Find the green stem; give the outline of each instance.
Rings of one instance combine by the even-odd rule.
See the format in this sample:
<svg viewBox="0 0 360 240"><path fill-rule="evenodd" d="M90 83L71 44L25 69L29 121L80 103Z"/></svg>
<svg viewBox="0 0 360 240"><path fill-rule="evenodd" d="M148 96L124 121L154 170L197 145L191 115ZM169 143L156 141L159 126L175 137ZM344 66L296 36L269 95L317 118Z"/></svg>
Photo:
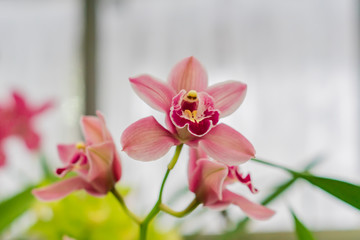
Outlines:
<svg viewBox="0 0 360 240"><path fill-rule="evenodd" d="M161 186L158 199L154 206L150 212L146 217L140 224L140 234L139 239L142 240L146 240L148 226L151 221L160 211L160 206L162 203L162 197L165 184L167 179L170 172L174 167L177 162L178 159L183 146L183 144L179 144L176 148L174 155L171 161L168 165L167 170L164 176Z"/></svg>
<svg viewBox="0 0 360 240"><path fill-rule="evenodd" d="M175 211L166 205L164 204L160 204L160 210L169 214L175 217L180 218L185 216L194 210L200 203L196 198L182 211Z"/></svg>
<svg viewBox="0 0 360 240"><path fill-rule="evenodd" d="M183 144L181 144L177 146L175 152L175 153L171 161L168 165L168 169L171 170L172 170L177 162L178 159L183 146Z"/></svg>
<svg viewBox="0 0 360 240"><path fill-rule="evenodd" d="M115 188L114 187L111 191L111 192L118 201L126 214L138 224L142 223L141 222L140 218L130 211L126 205L126 204L120 193L119 194Z"/></svg>

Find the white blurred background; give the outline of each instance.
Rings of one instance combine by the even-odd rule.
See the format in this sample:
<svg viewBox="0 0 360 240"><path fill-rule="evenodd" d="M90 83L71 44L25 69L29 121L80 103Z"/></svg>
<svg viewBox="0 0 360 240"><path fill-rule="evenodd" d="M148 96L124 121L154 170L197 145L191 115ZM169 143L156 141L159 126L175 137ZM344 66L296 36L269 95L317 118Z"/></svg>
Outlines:
<svg viewBox="0 0 360 240"><path fill-rule="evenodd" d="M222 120L241 132L253 143L260 158L300 170L315 157L321 155L325 160L314 169L314 173L360 184L359 139L359 21L359 2L354 0L310 0L298 1L276 0L229 0L225 1L205 0L196 1L134 0L105 0L98 3L97 77L96 100L98 109L104 113L109 127L120 149L119 139L124 129L133 122L143 117L154 115L162 123L164 116L149 107L133 93L127 77L147 73L165 80L172 66L185 57L192 55L201 61L208 72L210 84L232 79L242 81L248 85L248 91L244 103L234 114ZM65 0L0 0L0 100L8 99L12 89L19 89L35 104L51 98L57 100L57 107L40 117L38 128L43 135L43 150L51 160L54 168L60 165L56 152L56 143L79 141L78 119L84 105L82 60L81 56L83 31L82 1ZM339 229L360 229L360 215L353 208L300 181L280 199L269 206L278 212L270 221L252 223L252 231L292 231L292 224L288 208L292 208L303 221L314 230ZM130 198L130 207L139 213L146 213L156 200L160 183L173 149L163 159L149 163L136 162L122 153L123 173L122 183L133 187L133 193ZM36 156L30 155L20 142L14 139L7 143L8 165L0 171L0 199L12 195L30 180L36 183L40 171L35 163ZM290 177L285 172L253 163L244 164L243 170L251 172L256 187L261 191L254 197L244 188L237 188L244 196L259 201L272 191L272 187ZM226 225L213 210L201 215L186 217L182 228L187 234L202 227L208 233L222 232ZM167 183L165 199L169 199L177 190L187 185L185 151ZM231 219L239 219L244 216L238 208L232 207L229 212ZM189 193L176 206L180 209L193 196ZM162 219L164 223L178 222L171 217Z"/></svg>

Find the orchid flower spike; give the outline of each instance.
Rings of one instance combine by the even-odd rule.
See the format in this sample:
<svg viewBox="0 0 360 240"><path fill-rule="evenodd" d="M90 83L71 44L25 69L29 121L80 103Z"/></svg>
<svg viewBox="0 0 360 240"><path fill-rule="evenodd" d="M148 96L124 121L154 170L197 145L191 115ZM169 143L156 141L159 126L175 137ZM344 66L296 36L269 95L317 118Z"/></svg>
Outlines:
<svg viewBox="0 0 360 240"><path fill-rule="evenodd" d="M246 185L252 193L256 193L257 189L253 187L250 176L249 174L245 176L234 166L229 166L225 164L211 160L200 150L190 149L190 158L188 172L189 189L196 194L196 199L206 207L219 209L220 208L224 208L231 204L239 206L245 214L254 219L263 220L270 218L274 213L274 211L263 206L250 201L244 197L233 192L227 189L226 186L235 182L240 182Z"/></svg>
<svg viewBox="0 0 360 240"><path fill-rule="evenodd" d="M74 191L82 189L86 190L90 194L96 196L103 196L113 188L116 182L120 180L121 176L121 171L120 158L112 138L108 130L105 125L105 121L102 114L98 110L97 117L91 116L84 116L81 120L82 129L85 137L85 143L81 142L76 144L64 145L58 145L58 150L60 158L65 166L56 170L58 176L63 177L70 172L75 172L77 176L64 179L53 184L42 188L33 190L34 195L41 200L47 201L56 200L64 197Z"/></svg>
<svg viewBox="0 0 360 240"><path fill-rule="evenodd" d="M210 156L224 163L231 165L241 164L255 155L255 151L251 143L237 131L225 124L219 124L219 119L233 113L242 103L246 93L246 85L240 82L229 81L208 87L207 73L197 59L193 57L188 57L179 62L172 70L166 84L148 75L143 75L130 79L133 88L140 97L153 108L166 114L166 122L168 129L163 128L153 117L144 118L129 126L123 133L121 139L123 150L131 157L137 160L146 161L156 160L166 154L172 146L184 143L192 147L198 147L202 149Z"/></svg>

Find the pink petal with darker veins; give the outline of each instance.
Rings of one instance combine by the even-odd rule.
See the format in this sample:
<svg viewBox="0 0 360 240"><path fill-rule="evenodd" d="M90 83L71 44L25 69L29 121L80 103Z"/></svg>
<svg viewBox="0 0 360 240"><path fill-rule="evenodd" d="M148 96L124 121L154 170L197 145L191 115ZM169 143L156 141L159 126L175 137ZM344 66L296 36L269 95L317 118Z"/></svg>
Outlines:
<svg viewBox="0 0 360 240"><path fill-rule="evenodd" d="M199 147L205 151L209 156L215 159L228 165L238 165L247 161L255 155L255 150L251 143L242 135L234 129L225 124L220 124L212 128L213 129L199 140Z"/></svg>
<svg viewBox="0 0 360 240"><path fill-rule="evenodd" d="M170 132L163 127L156 121L154 117L150 116L139 120L128 127L123 133L121 137L121 142L123 149L131 158L142 161L150 161L155 160L161 157L167 153L171 147L180 143Z"/></svg>
<svg viewBox="0 0 360 240"><path fill-rule="evenodd" d="M193 90L200 91L205 90L207 86L208 82L208 78L205 70L201 64L195 57L189 57L184 59L180 62L175 65L170 74L168 79L169 83L177 93L178 92L183 89L187 91Z"/></svg>
<svg viewBox="0 0 360 240"><path fill-rule="evenodd" d="M133 78L129 78L133 88L140 98L143 100L153 108L160 111L167 113L170 109L171 103L173 97L176 93L169 85L162 82L148 75L143 75Z"/></svg>
<svg viewBox="0 0 360 240"><path fill-rule="evenodd" d="M212 86L207 89L206 88L206 92L210 94L214 99L215 104L215 108L220 110L221 114L220 116L223 117L227 116L234 112L241 104L245 98L247 86L241 82L231 81L227 81Z"/></svg>

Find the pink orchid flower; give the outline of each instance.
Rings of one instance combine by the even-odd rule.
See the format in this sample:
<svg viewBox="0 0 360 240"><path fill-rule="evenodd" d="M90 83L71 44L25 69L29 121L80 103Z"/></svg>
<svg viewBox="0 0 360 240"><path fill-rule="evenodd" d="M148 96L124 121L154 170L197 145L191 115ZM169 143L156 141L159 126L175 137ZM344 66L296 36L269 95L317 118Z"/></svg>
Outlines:
<svg viewBox="0 0 360 240"><path fill-rule="evenodd" d="M230 190L226 189L227 185L237 182L245 184L252 193L256 193L257 189L253 187L250 176L249 174L245 176L234 166L229 166L225 164L211 160L202 152L194 149L190 149L190 158L188 172L189 189L196 194L197 200L204 204L204 206L211 208L224 208L231 204L234 204L238 206L243 210L245 214L254 219L263 220L270 218L274 213L274 211L263 206L252 202L242 196L232 192Z"/></svg>
<svg viewBox="0 0 360 240"><path fill-rule="evenodd" d="M103 196L114 187L115 183L121 179L121 170L120 159L111 136L105 125L104 119L101 113L97 112L98 117L90 116L86 116L82 117L81 123L86 142L82 143L66 145L58 145L58 150L60 158L65 166L56 170L56 174L61 177L72 171L76 172L77 176L71 177L42 188L33 190L33 194L38 198L45 201L49 201L62 198L74 191L82 189L86 190L90 194L96 196Z"/></svg>
<svg viewBox="0 0 360 240"><path fill-rule="evenodd" d="M143 118L129 126L124 132L121 138L123 149L131 158L143 161L155 160L167 153L172 146L185 143L192 147L200 147L209 155L223 162L231 165L243 163L255 155L255 151L251 143L237 131L225 124L218 124L220 118L228 115L235 111L241 104L246 94L246 85L240 82L228 81L209 87L206 71L195 57L189 57L178 63L172 70L166 84L148 75L143 75L130 79L133 88L143 100L155 109L165 113L168 130L163 127L152 117Z"/></svg>
<svg viewBox="0 0 360 240"><path fill-rule="evenodd" d="M21 94L17 92L13 92L12 96L13 100L8 106L4 106L0 107L0 167L4 165L6 160L6 156L3 150L2 144L5 139L11 136L17 136L21 138L25 143L28 149L34 151L39 149L41 139L39 135L36 131L34 127L34 118L48 109L53 106L51 102L47 102L42 105L38 107L33 107L29 105L29 104Z"/></svg>

